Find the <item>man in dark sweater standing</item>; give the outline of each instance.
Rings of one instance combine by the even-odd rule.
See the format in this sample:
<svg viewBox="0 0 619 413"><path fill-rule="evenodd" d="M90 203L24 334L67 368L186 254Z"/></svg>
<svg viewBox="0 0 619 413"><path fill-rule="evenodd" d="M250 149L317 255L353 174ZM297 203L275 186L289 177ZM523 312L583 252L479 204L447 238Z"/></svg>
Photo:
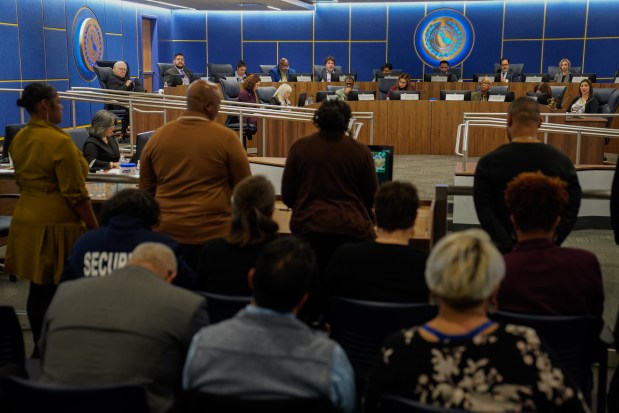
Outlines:
<svg viewBox="0 0 619 413"><path fill-rule="evenodd" d="M545 175L560 178L568 183L569 202L561 216L561 221L557 228L554 241L558 246L565 240L576 222L581 198L581 189L573 163L565 154L552 146L545 144L538 139L538 129L542 122L538 103L525 97L516 100L509 107L507 119L507 134L510 142L483 156L479 161L475 172L474 185L474 201L478 218L483 229L487 231L501 252L505 253L511 251L515 243L515 233L504 200L504 192L508 182L521 173L540 171Z"/></svg>

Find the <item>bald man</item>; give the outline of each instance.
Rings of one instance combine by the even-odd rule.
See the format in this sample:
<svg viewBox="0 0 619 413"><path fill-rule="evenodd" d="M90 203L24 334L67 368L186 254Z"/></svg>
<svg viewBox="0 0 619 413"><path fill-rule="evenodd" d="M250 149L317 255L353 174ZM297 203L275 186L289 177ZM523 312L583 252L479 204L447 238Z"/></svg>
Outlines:
<svg viewBox="0 0 619 413"><path fill-rule="evenodd" d="M145 92L145 90L140 83L138 79L131 80L127 72L128 71L127 64L122 61L117 61L113 67L113 75L109 77L106 83L108 89L115 90L130 91L141 92Z"/></svg>
<svg viewBox="0 0 619 413"><path fill-rule="evenodd" d="M250 174L249 161L237 134L216 121L222 94L216 84L197 79L187 90L187 109L182 116L158 129L142 151L139 187L151 193L158 201L161 211L160 225L157 230L170 236L181 245L179 250L189 264L195 269L200 248L206 241L226 235L230 225L232 191L235 185Z"/></svg>
<svg viewBox="0 0 619 413"><path fill-rule="evenodd" d="M284 57L285 58L281 58L277 66L269 70L269 73L273 82L288 82L288 74L295 74L296 72L295 70L290 68L288 60Z"/></svg>

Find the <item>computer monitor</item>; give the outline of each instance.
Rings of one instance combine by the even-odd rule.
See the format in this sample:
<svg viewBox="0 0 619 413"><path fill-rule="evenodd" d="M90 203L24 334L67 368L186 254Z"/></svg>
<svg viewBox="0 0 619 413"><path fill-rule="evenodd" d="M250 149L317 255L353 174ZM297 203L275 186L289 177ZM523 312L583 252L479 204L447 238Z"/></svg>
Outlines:
<svg viewBox="0 0 619 413"><path fill-rule="evenodd" d="M357 80L357 73L353 72L349 72L351 73L343 73L339 74L339 81L344 82L347 76L348 77L352 77L356 82Z"/></svg>
<svg viewBox="0 0 619 413"><path fill-rule="evenodd" d="M3 143L3 149L1 163L9 163L9 147L12 141L17 134L20 130L27 126L27 124L13 124L5 126L5 135Z"/></svg>
<svg viewBox="0 0 619 413"><path fill-rule="evenodd" d="M542 82L549 82L550 78L549 74L545 73L526 73L522 75L523 82L533 82L537 83Z"/></svg>
<svg viewBox="0 0 619 413"><path fill-rule="evenodd" d="M349 92L348 99L349 101L368 100L375 100L376 98L376 91L369 91L353 90ZM360 99L359 95L365 95L365 97L362 96Z"/></svg>
<svg viewBox="0 0 619 413"><path fill-rule="evenodd" d="M515 96L514 92L502 92L504 91L497 92L489 91L488 95L489 95L489 101L493 100L490 96L505 96L505 98L501 98L502 101L507 102L511 102L513 101Z"/></svg>
<svg viewBox="0 0 619 413"><path fill-rule="evenodd" d="M297 106L300 107L304 107L306 99L307 99L307 93L305 92L301 93L300 93L298 100L298 102Z"/></svg>
<svg viewBox="0 0 619 413"><path fill-rule="evenodd" d="M570 82L573 83L577 83L581 82L584 78L588 78L592 83L596 83L597 76L596 73L589 73L573 74L574 73L570 74Z"/></svg>
<svg viewBox="0 0 619 413"><path fill-rule="evenodd" d="M481 78L488 77L492 80L490 81L494 81L495 77L496 77L496 73L477 73L473 74L473 82L479 82Z"/></svg>
<svg viewBox="0 0 619 413"><path fill-rule="evenodd" d="M433 73L428 73L424 74L424 82L449 82L451 77L451 73L447 74Z"/></svg>
<svg viewBox="0 0 619 413"><path fill-rule="evenodd" d="M402 74L402 70L398 69L394 69L390 74L384 74L381 72L376 73L375 78L377 82L379 78L390 78L397 79Z"/></svg>
<svg viewBox="0 0 619 413"><path fill-rule="evenodd" d="M316 95L316 103L321 102L327 99L327 96L334 96L337 98L334 91L318 91Z"/></svg>
<svg viewBox="0 0 619 413"><path fill-rule="evenodd" d="M291 82L311 82L312 80L312 73L289 73L287 76L288 81Z"/></svg>
<svg viewBox="0 0 619 413"><path fill-rule="evenodd" d="M137 134L136 141L136 151L134 156L131 160L136 163L140 160L142 152L146 144L150 138L151 138L154 133L154 131L146 131L148 132L144 132Z"/></svg>
<svg viewBox="0 0 619 413"><path fill-rule="evenodd" d="M446 95L463 95L463 99L453 99L455 100L459 100L470 101L471 99L471 91L453 90L441 90L440 93L440 100L448 100Z"/></svg>
<svg viewBox="0 0 619 413"><path fill-rule="evenodd" d="M406 90L394 90L389 93L389 100L420 100L420 91Z"/></svg>
<svg viewBox="0 0 619 413"><path fill-rule="evenodd" d="M379 183L380 184L393 180L393 164L394 146L368 145L374 160L374 164Z"/></svg>

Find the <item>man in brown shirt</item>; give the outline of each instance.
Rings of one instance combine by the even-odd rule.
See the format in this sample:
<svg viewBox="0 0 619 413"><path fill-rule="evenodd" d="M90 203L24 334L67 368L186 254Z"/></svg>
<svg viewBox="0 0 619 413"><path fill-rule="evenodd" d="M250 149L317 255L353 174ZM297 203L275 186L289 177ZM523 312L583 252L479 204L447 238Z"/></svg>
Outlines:
<svg viewBox="0 0 619 413"><path fill-rule="evenodd" d="M182 116L158 129L144 148L141 158L139 187L154 195L161 206L161 220L157 230L167 234L181 245L181 251L187 261L195 267L194 263L201 246L208 240L226 235L229 229L231 209L231 194L235 185L251 173L246 153L235 133L216 121L221 98L219 89L214 84L199 80L191 84L187 91L187 109Z"/></svg>

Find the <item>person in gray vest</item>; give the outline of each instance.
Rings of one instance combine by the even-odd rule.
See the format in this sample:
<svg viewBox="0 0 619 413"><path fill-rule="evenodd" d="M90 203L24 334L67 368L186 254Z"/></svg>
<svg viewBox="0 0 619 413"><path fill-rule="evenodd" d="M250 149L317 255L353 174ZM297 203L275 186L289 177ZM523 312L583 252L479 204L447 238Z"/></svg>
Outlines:
<svg viewBox="0 0 619 413"><path fill-rule="evenodd" d="M242 398L310 398L323 397L330 400L339 412L354 412L355 404L354 373L345 353L338 344L310 328L295 317L307 299L307 290L315 269L315 258L310 246L292 236L275 240L265 247L248 276L253 295L252 303L234 317L199 331L193 338L183 372L183 386L185 390L194 390L222 396L236 396Z"/></svg>

